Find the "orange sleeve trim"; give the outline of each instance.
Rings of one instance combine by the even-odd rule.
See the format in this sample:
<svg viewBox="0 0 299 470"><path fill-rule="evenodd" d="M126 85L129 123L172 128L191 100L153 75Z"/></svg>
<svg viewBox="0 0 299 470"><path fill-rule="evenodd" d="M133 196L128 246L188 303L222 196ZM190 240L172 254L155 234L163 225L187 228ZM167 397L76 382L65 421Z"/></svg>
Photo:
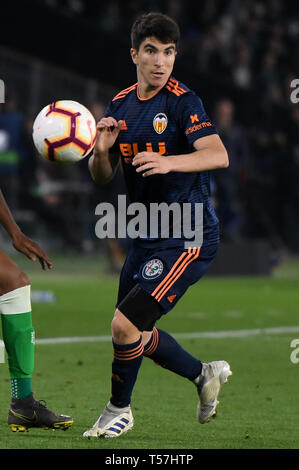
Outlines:
<svg viewBox="0 0 299 470"><path fill-rule="evenodd" d="M113 101L120 99L124 97L129 93L134 90L137 86L137 83L135 83L135 84L123 90L116 95L112 100Z"/></svg>
<svg viewBox="0 0 299 470"><path fill-rule="evenodd" d="M168 82L167 83L166 88L177 96L179 96L187 92L187 90L184 90L181 86L180 88L179 83L178 81L171 78L170 78Z"/></svg>

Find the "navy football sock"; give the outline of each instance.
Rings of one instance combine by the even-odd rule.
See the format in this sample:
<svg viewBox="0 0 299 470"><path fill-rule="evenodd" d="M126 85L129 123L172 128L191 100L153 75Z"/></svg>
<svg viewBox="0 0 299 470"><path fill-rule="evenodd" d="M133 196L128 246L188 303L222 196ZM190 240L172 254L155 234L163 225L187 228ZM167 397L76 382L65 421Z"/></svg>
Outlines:
<svg viewBox="0 0 299 470"><path fill-rule="evenodd" d="M144 356L148 357L161 366L183 377L185 377L192 381L196 379L201 372L202 368L202 362L194 357L181 347L173 337L166 332L155 327L151 338L144 348Z"/></svg>
<svg viewBox="0 0 299 470"><path fill-rule="evenodd" d="M132 392L136 381L138 372L143 359L143 349L142 338L140 335L140 339L136 342L131 344L122 345L116 344L113 340L114 354L114 359L112 365L112 394L110 401L114 406L121 407L125 407L130 404Z"/></svg>

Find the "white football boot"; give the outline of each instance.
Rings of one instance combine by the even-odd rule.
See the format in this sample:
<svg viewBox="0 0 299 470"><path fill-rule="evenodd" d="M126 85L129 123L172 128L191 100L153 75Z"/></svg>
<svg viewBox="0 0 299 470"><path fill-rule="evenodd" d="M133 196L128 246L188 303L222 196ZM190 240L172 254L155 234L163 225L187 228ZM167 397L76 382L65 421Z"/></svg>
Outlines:
<svg viewBox="0 0 299 470"><path fill-rule="evenodd" d="M216 408L219 403L217 399L221 386L227 382L228 376L232 375L229 364L225 361L215 361L208 363L203 363L202 371L199 377L195 381L197 388L199 397L199 401L197 409L197 415L199 422L203 424L210 421L210 418L216 415Z"/></svg>
<svg viewBox="0 0 299 470"><path fill-rule="evenodd" d="M112 405L109 401L105 408L103 412L95 423L92 428L84 432L83 436L88 438L92 437L96 437L113 438L118 437L126 432L132 428L134 424L134 421L130 406L123 408L119 408Z"/></svg>

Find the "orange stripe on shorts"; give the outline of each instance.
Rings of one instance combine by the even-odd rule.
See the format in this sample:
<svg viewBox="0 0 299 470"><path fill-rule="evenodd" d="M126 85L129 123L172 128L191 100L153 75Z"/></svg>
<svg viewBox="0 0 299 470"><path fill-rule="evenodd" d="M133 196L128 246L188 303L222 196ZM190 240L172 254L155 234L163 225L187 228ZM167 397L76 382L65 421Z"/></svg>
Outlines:
<svg viewBox="0 0 299 470"><path fill-rule="evenodd" d="M169 272L166 276L156 288L152 293L151 295L155 297L158 292L167 281L172 275L178 264L184 259L187 254L186 252L183 252L176 262L175 263Z"/></svg>
<svg viewBox="0 0 299 470"><path fill-rule="evenodd" d="M162 298L169 290L176 281L183 273L189 264L198 258L200 252L200 248L195 248L193 249L189 248L188 251L188 256L184 258L183 262L179 265L175 271L171 276L163 287L158 293L155 297L157 301L160 301Z"/></svg>

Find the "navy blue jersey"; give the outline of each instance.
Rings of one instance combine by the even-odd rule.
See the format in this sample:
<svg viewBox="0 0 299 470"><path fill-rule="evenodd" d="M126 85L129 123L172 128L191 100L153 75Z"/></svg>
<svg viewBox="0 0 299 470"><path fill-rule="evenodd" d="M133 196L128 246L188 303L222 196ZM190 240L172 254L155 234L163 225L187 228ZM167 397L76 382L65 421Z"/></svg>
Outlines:
<svg viewBox="0 0 299 470"><path fill-rule="evenodd" d="M139 97L137 83L117 94L112 100L106 112L106 116L111 116L118 120L124 121L116 143L111 151L120 151L124 174L130 202L142 202L148 209L151 203L177 203L182 204L189 203L192 210L191 219L191 229L194 230L194 203L203 203L203 244L208 245L218 241L218 221L210 200L210 175L208 171L187 173L179 172L172 172L161 175L153 175L144 178L132 164L133 156L142 151L159 152L162 156L188 154L194 151L193 143L199 138L217 133L217 129L206 113L200 98L183 84L171 76L166 85L157 93L149 99L143 99ZM172 238L170 226L170 238L164 238L160 232L157 237L143 236L138 239L138 243L146 247L161 247L182 246L187 239L182 232L180 237Z"/></svg>

